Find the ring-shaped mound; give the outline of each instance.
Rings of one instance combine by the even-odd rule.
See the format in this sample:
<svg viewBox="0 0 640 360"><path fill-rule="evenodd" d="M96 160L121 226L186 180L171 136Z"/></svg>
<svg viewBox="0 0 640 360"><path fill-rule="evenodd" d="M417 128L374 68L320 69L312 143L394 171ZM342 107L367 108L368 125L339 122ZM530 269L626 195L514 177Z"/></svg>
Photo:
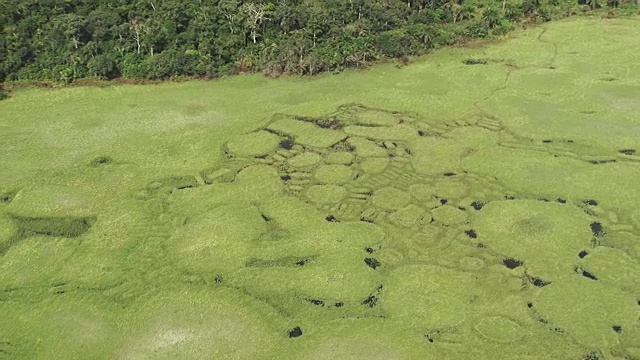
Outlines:
<svg viewBox="0 0 640 360"><path fill-rule="evenodd" d="M636 300L634 296L600 282L578 276L553 283L543 288L539 296L533 301L533 305L540 316L554 326L560 327L584 346L597 347L607 347L618 342L619 336L611 327L618 326L623 330L632 328L638 313Z"/></svg>
<svg viewBox="0 0 640 360"><path fill-rule="evenodd" d="M519 340L524 335L520 325L513 320L500 316L488 316L480 319L473 328L485 338L489 340L501 343L511 343Z"/></svg>
<svg viewBox="0 0 640 360"><path fill-rule="evenodd" d="M316 185L309 188L306 193L306 197L313 202L319 204L333 204L338 203L344 199L347 195L347 190L341 186L335 185Z"/></svg>
<svg viewBox="0 0 640 360"><path fill-rule="evenodd" d="M410 203L411 197L408 193L398 189L390 187L385 187L374 192L372 199L375 206L385 209L392 210L399 210L403 208Z"/></svg>
<svg viewBox="0 0 640 360"><path fill-rule="evenodd" d="M264 131L259 131L251 133L240 135L231 138L227 144L227 147L230 153L236 156L243 157L263 156L273 152L279 145L281 138L275 134Z"/></svg>
<svg viewBox="0 0 640 360"><path fill-rule="evenodd" d="M59 185L38 185L20 190L13 199L7 208L7 212L12 215L20 217L33 218L82 218L95 216L97 204L92 197L90 192L84 189L79 189L71 186Z"/></svg>
<svg viewBox="0 0 640 360"><path fill-rule="evenodd" d="M260 234L266 231L266 225L257 209L246 204L237 204L218 207L190 220L186 226L180 228L169 240L169 250L179 265L186 271L197 274L206 274L227 273L242 267L249 255L253 240L258 238Z"/></svg>
<svg viewBox="0 0 640 360"><path fill-rule="evenodd" d="M417 200L421 202L429 202L434 200L435 190L433 186L426 184L414 184L410 186L410 192L413 197Z"/></svg>
<svg viewBox="0 0 640 360"><path fill-rule="evenodd" d="M288 164L294 167L299 167L297 168L304 167L313 166L317 164L322 160L322 156L319 154L311 152L304 152L304 153L297 155L293 157L288 160Z"/></svg>
<svg viewBox="0 0 640 360"><path fill-rule="evenodd" d="M435 184L434 190L436 194L440 197L448 199L459 199L463 198L467 190L467 188L465 184L458 180L452 179L454 180L446 180L440 181Z"/></svg>
<svg viewBox="0 0 640 360"><path fill-rule="evenodd" d="M350 165L353 161L354 157L352 153L348 152L337 152L333 153L330 153L327 158L326 162L328 163L326 164L331 164Z"/></svg>
<svg viewBox="0 0 640 360"><path fill-rule="evenodd" d="M377 174L383 172L388 165L389 161L388 157L372 157L370 158L366 158L360 163L360 167L362 171L368 174Z"/></svg>
<svg viewBox="0 0 640 360"><path fill-rule="evenodd" d="M577 254L582 250L588 247L593 236L590 227L592 220L578 208L556 203L527 200L493 201L484 207L477 213L473 222L479 240L490 248L507 256L523 261L528 268L532 268L537 275L544 276L553 276L572 273Z"/></svg>
<svg viewBox="0 0 640 360"><path fill-rule="evenodd" d="M207 289L185 287L178 292L172 292L152 298L136 306L126 343L121 348L119 357L142 359L175 359L179 358L200 359L253 359L271 353L270 357L278 357L271 351L277 351L287 328L273 313L267 306L253 299L223 288Z"/></svg>
<svg viewBox="0 0 640 360"><path fill-rule="evenodd" d="M320 167L319 167L315 173L315 178L320 182L326 184L343 184L347 182L352 179L353 175L353 171L349 166L341 165L325 165Z"/></svg>
<svg viewBox="0 0 640 360"><path fill-rule="evenodd" d="M404 324L418 328L442 328L459 325L464 322L478 310L472 299L476 295L469 289L475 289L478 285L474 280L474 275L470 273L464 273L441 267L428 265L412 265L398 268L390 274L385 289L383 306L390 316L399 320Z"/></svg>
<svg viewBox="0 0 640 360"><path fill-rule="evenodd" d="M446 205L434 209L430 212L435 220L445 225L450 225L459 224L465 222L467 218L467 215L464 211L452 206Z"/></svg>
<svg viewBox="0 0 640 360"><path fill-rule="evenodd" d="M406 227L410 227L417 226L421 221L427 214L425 210L413 204L409 204L409 205L395 212L389 216L389 220L395 224L399 226Z"/></svg>

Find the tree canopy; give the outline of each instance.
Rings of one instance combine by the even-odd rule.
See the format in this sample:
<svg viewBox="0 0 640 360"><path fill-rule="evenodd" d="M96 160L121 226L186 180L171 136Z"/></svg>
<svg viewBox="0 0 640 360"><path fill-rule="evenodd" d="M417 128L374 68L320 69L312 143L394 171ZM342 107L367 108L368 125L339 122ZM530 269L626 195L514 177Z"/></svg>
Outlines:
<svg viewBox="0 0 640 360"><path fill-rule="evenodd" d="M0 0L0 82L44 80L68 82L87 77L145 79L152 80L183 76L210 77L242 71L260 71L273 77L283 73L310 74L362 66L377 59L421 54L435 47L462 42L468 39L504 34L522 19L547 20L569 6L557 0L525 0L521 2L498 0L179 0L46 0Z"/></svg>

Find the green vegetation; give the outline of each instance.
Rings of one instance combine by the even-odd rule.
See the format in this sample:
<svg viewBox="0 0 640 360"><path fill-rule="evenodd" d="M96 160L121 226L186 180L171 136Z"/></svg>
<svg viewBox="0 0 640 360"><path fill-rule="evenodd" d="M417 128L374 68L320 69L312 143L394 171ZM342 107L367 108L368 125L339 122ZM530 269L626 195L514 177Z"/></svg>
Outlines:
<svg viewBox="0 0 640 360"><path fill-rule="evenodd" d="M634 46L640 36L640 18L575 17L512 33L508 41L483 47L442 49L401 68L389 63L341 74L270 79L258 74L229 77L216 82L196 81L131 86L17 89L0 107L0 357L12 359L138 359L142 358L297 359L637 359L640 355L640 188L635 180L640 178L640 66Z"/></svg>
<svg viewBox="0 0 640 360"><path fill-rule="evenodd" d="M272 77L282 74L313 74L353 67L361 67L382 58L401 58L405 64L407 55L420 55L436 47L463 43L470 39L500 36L514 29L518 22L540 22L605 6L597 1L549 0L502 1L472 0L405 1L401 0L300 0L255 2L234 0L196 1L161 0L153 1L1 0L0 8L0 81L52 81L68 83L85 78L163 79L184 76L209 78L232 73L261 70ZM612 7L625 6L633 8L632 2L614 0L607 4ZM6 95L0 90L0 100Z"/></svg>

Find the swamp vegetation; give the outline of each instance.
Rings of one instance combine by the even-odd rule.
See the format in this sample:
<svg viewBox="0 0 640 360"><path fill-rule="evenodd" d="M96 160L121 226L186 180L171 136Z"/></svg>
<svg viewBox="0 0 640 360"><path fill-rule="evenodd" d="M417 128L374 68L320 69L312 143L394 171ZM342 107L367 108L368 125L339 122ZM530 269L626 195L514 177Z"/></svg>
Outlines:
<svg viewBox="0 0 640 360"><path fill-rule="evenodd" d="M609 18L598 15L571 18L509 33L506 41L478 47L439 49L402 68L389 63L333 75L271 78L247 73L213 82L201 80L111 87L16 88L0 107L0 357L11 359L420 359L640 359L640 64L636 47L640 34L640 17ZM51 79L44 65L29 65L4 72L7 79ZM153 41L143 40L137 64L146 63ZM256 49L269 31L256 33L245 49ZM154 58L165 52L154 45Z"/></svg>

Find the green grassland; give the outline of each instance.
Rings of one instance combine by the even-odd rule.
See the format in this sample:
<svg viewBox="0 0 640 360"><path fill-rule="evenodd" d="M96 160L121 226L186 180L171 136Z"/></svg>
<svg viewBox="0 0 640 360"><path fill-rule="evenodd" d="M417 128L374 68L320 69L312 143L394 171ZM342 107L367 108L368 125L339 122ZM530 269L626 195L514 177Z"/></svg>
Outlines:
<svg viewBox="0 0 640 360"><path fill-rule="evenodd" d="M18 90L0 105L0 358L53 359L640 359L640 95L639 18L611 19L575 18L513 33L507 41L476 48L443 49L403 67L385 63L366 70L307 78L268 79L258 75L240 75L213 82L195 81L155 85Z"/></svg>

